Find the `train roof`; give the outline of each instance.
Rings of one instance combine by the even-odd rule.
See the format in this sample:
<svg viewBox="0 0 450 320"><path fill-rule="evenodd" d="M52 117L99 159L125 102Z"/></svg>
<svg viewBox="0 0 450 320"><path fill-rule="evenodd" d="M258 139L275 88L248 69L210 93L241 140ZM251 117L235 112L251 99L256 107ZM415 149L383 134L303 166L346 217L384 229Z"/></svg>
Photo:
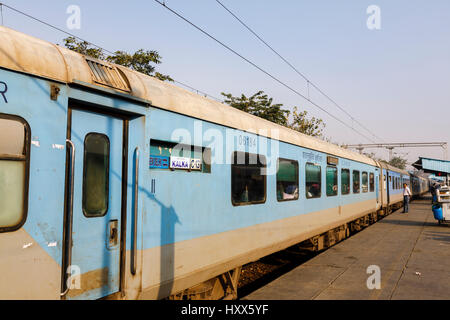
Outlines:
<svg viewBox="0 0 450 320"><path fill-rule="evenodd" d="M380 161L380 164L383 169L385 169L396 172L401 173L405 175L409 175L409 172L405 171L407 170L400 169L389 164L385 162Z"/></svg>
<svg viewBox="0 0 450 320"><path fill-rule="evenodd" d="M174 112L210 122L271 138L284 142L344 158L376 166L377 162L370 158L316 138L298 132L244 112L219 102L211 100L171 84L118 65L89 58L73 51L5 27L0 27L0 67L41 77L69 84L96 86L111 89L120 94L130 95L135 98L146 101L154 107ZM278 135L271 130L278 129Z"/></svg>

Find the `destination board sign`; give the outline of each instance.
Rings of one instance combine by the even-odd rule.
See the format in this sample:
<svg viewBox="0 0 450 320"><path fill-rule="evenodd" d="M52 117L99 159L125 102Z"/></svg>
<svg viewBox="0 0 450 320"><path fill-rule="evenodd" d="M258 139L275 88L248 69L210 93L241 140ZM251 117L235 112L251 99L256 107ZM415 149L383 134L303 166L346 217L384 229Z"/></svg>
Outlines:
<svg viewBox="0 0 450 320"><path fill-rule="evenodd" d="M331 165L338 165L339 163L339 159L335 157L329 156L327 158L327 163Z"/></svg>
<svg viewBox="0 0 450 320"><path fill-rule="evenodd" d="M191 159L190 164L191 165L190 168L191 170L200 171L202 170L202 160L200 159Z"/></svg>
<svg viewBox="0 0 450 320"><path fill-rule="evenodd" d="M170 157L170 169L175 169L190 170L191 167L191 163L190 158L180 157Z"/></svg>
<svg viewBox="0 0 450 320"><path fill-rule="evenodd" d="M150 156L150 169L169 169L169 166L170 158L166 156Z"/></svg>

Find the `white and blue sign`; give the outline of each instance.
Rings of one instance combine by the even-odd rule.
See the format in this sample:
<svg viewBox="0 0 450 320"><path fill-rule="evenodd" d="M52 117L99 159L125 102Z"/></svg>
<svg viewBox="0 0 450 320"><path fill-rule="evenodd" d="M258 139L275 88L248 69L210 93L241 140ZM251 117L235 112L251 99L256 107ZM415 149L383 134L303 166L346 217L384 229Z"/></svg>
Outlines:
<svg viewBox="0 0 450 320"><path fill-rule="evenodd" d="M201 171L202 169L202 160L200 159L191 159L191 163L190 168L192 170Z"/></svg>
<svg viewBox="0 0 450 320"><path fill-rule="evenodd" d="M185 170L200 171L202 170L202 159L189 158L183 157L170 157L170 169L176 170L175 169Z"/></svg>
<svg viewBox="0 0 450 320"><path fill-rule="evenodd" d="M171 157L170 160L170 169L177 169L190 170L190 158L180 157Z"/></svg>
<svg viewBox="0 0 450 320"><path fill-rule="evenodd" d="M150 169L169 169L169 166L170 158L166 156L150 156Z"/></svg>

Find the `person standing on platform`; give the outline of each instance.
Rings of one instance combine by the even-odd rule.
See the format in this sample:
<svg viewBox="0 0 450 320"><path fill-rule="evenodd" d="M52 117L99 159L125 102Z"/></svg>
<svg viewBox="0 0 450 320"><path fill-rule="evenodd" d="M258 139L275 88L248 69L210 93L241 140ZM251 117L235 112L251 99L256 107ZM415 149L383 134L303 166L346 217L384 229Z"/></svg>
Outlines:
<svg viewBox="0 0 450 320"><path fill-rule="evenodd" d="M403 194L404 200L403 213L408 213L409 209L409 204L410 198L412 195L410 190L406 183L404 183L404 189Z"/></svg>
<svg viewBox="0 0 450 320"><path fill-rule="evenodd" d="M436 194L436 183L432 183L430 186L430 192L432 196L432 204L433 204L437 201Z"/></svg>

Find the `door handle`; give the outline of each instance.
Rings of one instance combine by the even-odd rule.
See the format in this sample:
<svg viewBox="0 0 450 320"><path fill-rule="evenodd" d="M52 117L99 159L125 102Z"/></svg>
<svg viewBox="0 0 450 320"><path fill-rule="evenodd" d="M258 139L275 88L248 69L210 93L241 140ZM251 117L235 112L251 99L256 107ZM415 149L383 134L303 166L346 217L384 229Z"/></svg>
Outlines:
<svg viewBox="0 0 450 320"><path fill-rule="evenodd" d="M109 248L113 248L113 247L117 246L118 242L118 234L119 236L118 227L118 220L111 220L109 224Z"/></svg>
<svg viewBox="0 0 450 320"><path fill-rule="evenodd" d="M67 284L68 276L67 269L71 266L72 250L72 239L73 217L74 184L75 160L75 151L76 151L74 143L71 140L67 139L66 142L67 147L71 149L71 164L70 169L68 175L68 179L70 188L67 193L67 199L66 228L64 238L64 244L63 261L62 266L63 268L62 291L60 295L62 298L66 296L70 289L70 288Z"/></svg>
<svg viewBox="0 0 450 320"><path fill-rule="evenodd" d="M131 255L131 263L130 270L133 276L136 274L137 256L137 229L138 207L139 184L139 160L140 154L139 149L140 148L136 147L135 152L136 156L135 157L135 171L134 206L134 214L133 221L134 219L133 228L133 239Z"/></svg>

